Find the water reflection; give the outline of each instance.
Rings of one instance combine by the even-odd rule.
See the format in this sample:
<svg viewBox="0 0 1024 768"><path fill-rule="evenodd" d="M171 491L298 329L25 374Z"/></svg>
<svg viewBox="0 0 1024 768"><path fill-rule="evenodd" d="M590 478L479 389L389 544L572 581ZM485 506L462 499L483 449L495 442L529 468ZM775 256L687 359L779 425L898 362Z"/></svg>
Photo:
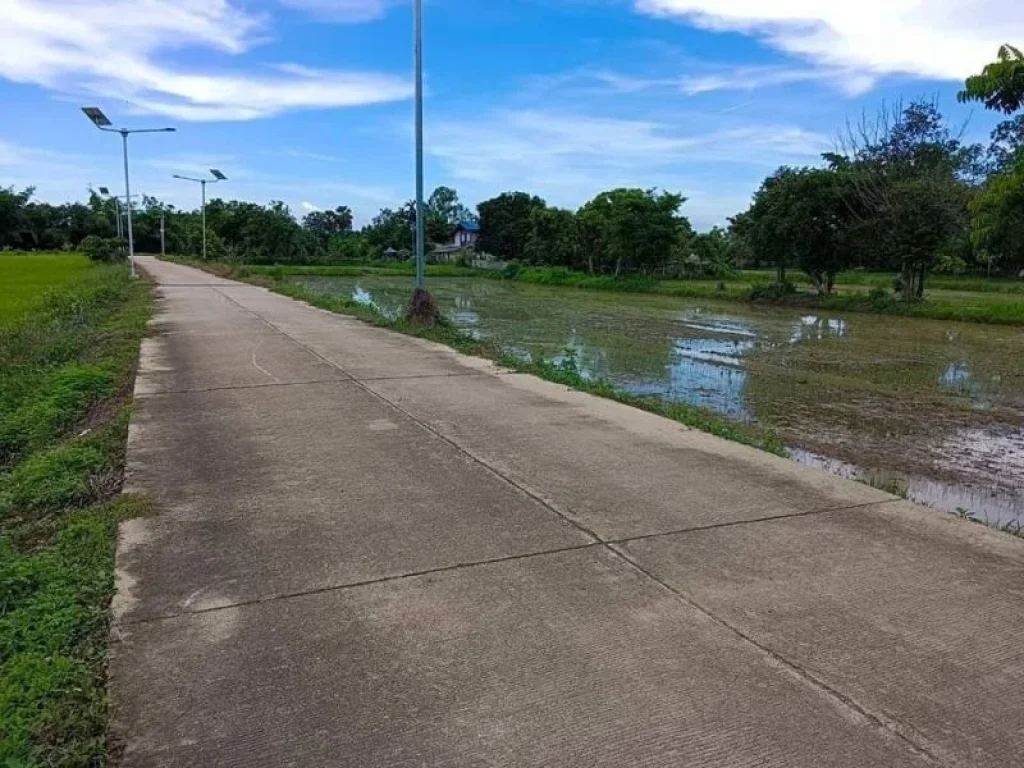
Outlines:
<svg viewBox="0 0 1024 768"><path fill-rule="evenodd" d="M818 340L833 337L843 337L847 331L847 321L837 318L824 318L813 315L800 317L800 322L794 329L790 337L790 343L796 343L801 341Z"/></svg>

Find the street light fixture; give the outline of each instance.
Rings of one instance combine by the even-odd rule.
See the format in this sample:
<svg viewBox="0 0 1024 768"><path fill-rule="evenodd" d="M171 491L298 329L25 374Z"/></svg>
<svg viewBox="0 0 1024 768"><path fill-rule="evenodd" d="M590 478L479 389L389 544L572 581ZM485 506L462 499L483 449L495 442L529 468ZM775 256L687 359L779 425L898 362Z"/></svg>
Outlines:
<svg viewBox="0 0 1024 768"><path fill-rule="evenodd" d="M206 229L206 185L226 181L227 177L218 169L210 169L210 173L214 178L212 179L188 177L183 175L173 174L173 178L200 183L202 190L202 227L203 249L203 259L206 260L207 256Z"/></svg>
<svg viewBox="0 0 1024 768"><path fill-rule="evenodd" d="M115 227L116 235L118 240L122 240L122 221L119 200L118 196L113 196L112 198L115 204ZM102 186L97 189L103 196L111 196L109 188L104 186Z"/></svg>
<svg viewBox="0 0 1024 768"><path fill-rule="evenodd" d="M118 133L122 136L125 185L125 194L127 210L127 227L130 269L133 278L136 274L132 221L132 209L129 176L128 153L128 136L133 133L148 133L173 132L177 129L172 127L149 129L116 129L102 111L96 107L83 107L82 110L98 129L109 132Z"/></svg>

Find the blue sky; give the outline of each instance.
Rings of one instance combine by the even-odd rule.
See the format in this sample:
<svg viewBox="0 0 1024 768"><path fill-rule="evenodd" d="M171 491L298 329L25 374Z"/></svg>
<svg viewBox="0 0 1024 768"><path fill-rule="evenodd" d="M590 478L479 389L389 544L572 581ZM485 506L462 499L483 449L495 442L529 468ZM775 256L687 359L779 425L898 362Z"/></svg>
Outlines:
<svg viewBox="0 0 1024 768"><path fill-rule="evenodd" d="M957 124L969 119L968 137L983 139L997 118L956 104L958 82L992 58L1001 42L1024 43L1024 15L1012 0L425 0L427 186L451 185L470 206L505 189L523 189L574 209L601 190L618 186L655 186L687 195L684 211L702 230L745 208L761 179L780 164L808 164L833 146L841 125L900 97L933 96ZM35 186L40 200L84 199L89 184L121 188L119 139L95 130L77 108L99 105L118 126L175 126L179 132L132 138L133 191L147 192L184 208L197 205L195 186L170 178L219 166L230 178L223 195L262 202L281 198L299 215L315 207L351 206L358 224L412 196L411 0L0 0L0 186Z"/></svg>

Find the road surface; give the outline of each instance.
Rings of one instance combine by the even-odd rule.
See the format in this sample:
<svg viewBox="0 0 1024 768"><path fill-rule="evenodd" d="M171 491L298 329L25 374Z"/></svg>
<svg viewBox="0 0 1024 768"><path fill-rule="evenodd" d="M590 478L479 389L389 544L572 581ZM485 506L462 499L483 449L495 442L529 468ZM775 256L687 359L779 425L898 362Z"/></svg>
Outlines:
<svg viewBox="0 0 1024 768"><path fill-rule="evenodd" d="M691 430L661 418L526 376L499 371L486 362L185 267L142 259L161 296L153 336L143 345L129 445L127 490L153 498L154 514L122 524L112 645L113 734L122 744L124 766L752 766L863 767L1024 766L1024 541L909 504L879 491Z"/></svg>

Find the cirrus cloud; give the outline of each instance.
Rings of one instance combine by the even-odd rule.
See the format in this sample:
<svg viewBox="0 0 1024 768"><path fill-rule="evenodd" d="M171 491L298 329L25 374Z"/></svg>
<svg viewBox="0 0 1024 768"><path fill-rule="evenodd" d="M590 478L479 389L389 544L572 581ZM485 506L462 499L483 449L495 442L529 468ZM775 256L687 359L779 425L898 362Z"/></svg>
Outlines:
<svg viewBox="0 0 1024 768"><path fill-rule="evenodd" d="M960 80L993 58L999 43L1024 37L1024 14L1020 13L1019 0L861 0L849 3L838 0L634 0L635 6L642 13L666 17L680 17L707 29L755 35L777 49L828 66L875 74L900 74L944 80Z"/></svg>

